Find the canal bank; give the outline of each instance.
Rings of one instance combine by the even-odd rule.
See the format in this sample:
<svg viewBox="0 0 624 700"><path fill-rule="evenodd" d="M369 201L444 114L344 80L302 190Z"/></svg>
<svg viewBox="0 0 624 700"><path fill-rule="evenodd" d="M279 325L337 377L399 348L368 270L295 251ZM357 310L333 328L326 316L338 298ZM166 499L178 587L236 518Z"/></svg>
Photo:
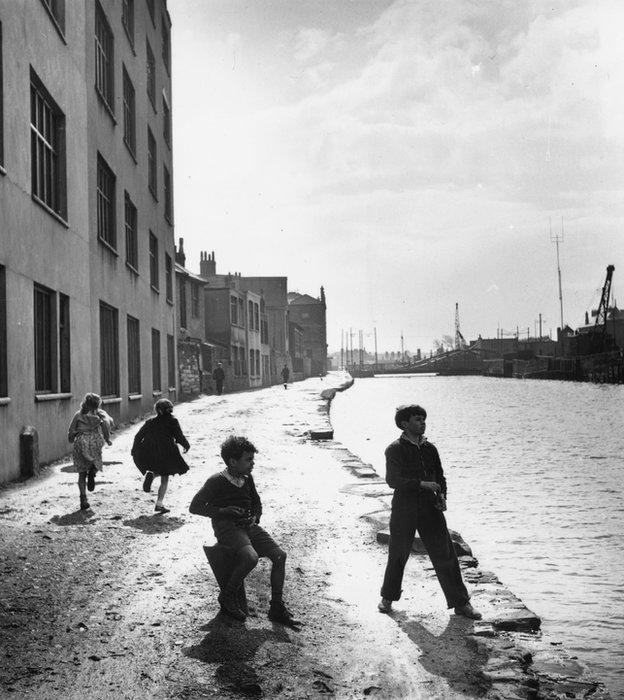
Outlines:
<svg viewBox="0 0 624 700"><path fill-rule="evenodd" d="M332 695L343 698L536 697L534 674L539 661L568 675L558 656L544 655L535 645L540 636L526 631L511 632L494 626L485 595L475 601L487 614L482 625L449 614L426 561L415 554L409 567L403 609L390 618L377 613L378 591L386 554L370 516L380 511L389 491L380 477L359 475L371 470L335 440L310 440L331 428L328 419L329 397L349 380L342 374L290 385L219 397L206 397L175 407L176 414L191 444L188 475L173 478L166 502L172 512L160 517L153 514L154 495L141 492L141 477L128 456L137 425L115 432L113 447L105 451L105 470L90 498L91 512L78 512L76 477L66 472L67 462L47 467L39 478L0 491L3 598L0 607L4 657L0 666L0 687L6 696L42 698L190 698L260 696L291 699ZM264 503L263 524L288 551L286 599L304 625L299 633L268 622L268 567L263 560L248 580L248 597L256 613L242 624L218 614L217 591L201 547L214 542L207 520L188 514L188 503L209 474L221 469L218 444L231 432L247 434L259 448L254 475ZM594 689L594 697L605 697L598 686L578 675L567 688L579 698ZM468 582L476 597L478 589L503 592L494 581ZM542 681L541 697L559 697L562 686L550 690ZM509 597L506 608L517 604Z"/></svg>

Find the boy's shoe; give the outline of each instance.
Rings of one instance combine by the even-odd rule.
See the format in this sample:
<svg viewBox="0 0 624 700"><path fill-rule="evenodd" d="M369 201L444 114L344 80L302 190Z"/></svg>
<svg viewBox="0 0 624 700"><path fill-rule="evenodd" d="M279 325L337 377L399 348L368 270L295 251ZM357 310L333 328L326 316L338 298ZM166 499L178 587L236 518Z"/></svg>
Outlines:
<svg viewBox="0 0 624 700"><path fill-rule="evenodd" d="M143 490L146 492L150 492L152 483L154 478L154 474L150 471L146 472L143 484Z"/></svg>
<svg viewBox="0 0 624 700"><path fill-rule="evenodd" d="M158 514L164 514L170 512L170 509L166 507L163 505L156 505L154 511Z"/></svg>
<svg viewBox="0 0 624 700"><path fill-rule="evenodd" d="M388 614L392 612L392 601L384 598L383 597L378 605L378 610L383 613Z"/></svg>
<svg viewBox="0 0 624 700"><path fill-rule="evenodd" d="M295 628L295 629L302 623L295 619L290 611L286 607L283 601L271 601L268 616L269 620Z"/></svg>
<svg viewBox="0 0 624 700"><path fill-rule="evenodd" d="M243 622L246 618L245 613L240 609L237 597L222 591L217 598L222 611L235 619Z"/></svg>
<svg viewBox="0 0 624 700"><path fill-rule="evenodd" d="M465 604L454 608L455 615L460 615L472 619L478 620L482 618L482 614L473 608L473 607L469 601Z"/></svg>
<svg viewBox="0 0 624 700"><path fill-rule="evenodd" d="M81 496L80 501L80 509L82 510L86 510L90 508L90 505L86 497L87 496Z"/></svg>
<svg viewBox="0 0 624 700"><path fill-rule="evenodd" d="M87 477L87 487L88 491L94 491L95 485L95 471L96 471L94 467L92 467L88 470Z"/></svg>

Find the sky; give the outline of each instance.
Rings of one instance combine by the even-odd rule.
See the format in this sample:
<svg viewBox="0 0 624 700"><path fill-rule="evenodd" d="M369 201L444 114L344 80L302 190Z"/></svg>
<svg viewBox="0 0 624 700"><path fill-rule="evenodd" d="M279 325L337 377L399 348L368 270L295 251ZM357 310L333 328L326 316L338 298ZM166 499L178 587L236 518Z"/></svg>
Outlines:
<svg viewBox="0 0 624 700"><path fill-rule="evenodd" d="M380 351L401 348L428 352L442 336L454 336L456 302L464 338L496 337L498 332L537 335L539 314L545 336L561 325L555 236L559 238L564 324L583 325L585 312L597 307L608 264L615 265L612 290L619 304L624 301L624 142L624 2L612 0L168 0L172 24L175 239L183 237L188 269L198 271L200 250L214 251L218 273L288 276L289 289L317 297L325 287L329 351L340 349L342 333L363 331L366 348L372 351L375 328Z"/></svg>

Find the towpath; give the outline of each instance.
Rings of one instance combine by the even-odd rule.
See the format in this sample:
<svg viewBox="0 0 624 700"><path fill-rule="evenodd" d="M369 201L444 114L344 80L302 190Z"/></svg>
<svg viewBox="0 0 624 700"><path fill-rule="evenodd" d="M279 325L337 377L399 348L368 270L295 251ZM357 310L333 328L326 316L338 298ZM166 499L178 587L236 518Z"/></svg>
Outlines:
<svg viewBox="0 0 624 700"><path fill-rule="evenodd" d="M308 431L327 428L325 405L319 399L320 391L345 381L342 375L244 393L206 397L176 406L175 412L192 446L187 456L191 472L171 480L166 502L172 511L164 516L153 514L154 496L141 491L141 478L129 456L136 425L115 432L113 447L105 450L106 468L90 498L92 511L78 511L76 476L64 471L67 461L44 469L40 477L0 491L0 582L0 696L23 698L224 698L261 695L270 698L362 697L405 698L530 697L538 681L526 672L531 634L520 645L506 633L449 614L425 558L411 557L403 600L393 616L380 615L375 608L387 550L376 541L378 512L387 506L389 492L384 483L335 441L311 442ZM201 547L214 542L209 521L188 513L189 500L209 475L222 468L218 445L230 433L245 434L259 447L254 474L265 508L262 523L288 551L286 599L304 625L299 633L267 621L269 567L263 559L248 580L248 596L256 614L241 624L218 614L217 589ZM498 612L486 580L473 577L477 598L491 618Z"/></svg>

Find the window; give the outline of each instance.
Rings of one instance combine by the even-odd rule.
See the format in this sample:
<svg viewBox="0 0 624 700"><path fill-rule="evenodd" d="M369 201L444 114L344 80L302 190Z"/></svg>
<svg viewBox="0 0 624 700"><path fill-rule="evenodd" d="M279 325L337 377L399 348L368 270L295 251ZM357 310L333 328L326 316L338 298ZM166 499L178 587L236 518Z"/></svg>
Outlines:
<svg viewBox="0 0 624 700"><path fill-rule="evenodd" d="M199 285L195 284L191 284L191 289L192 301L191 299L192 317L198 318L200 314L200 290Z"/></svg>
<svg viewBox="0 0 624 700"><path fill-rule="evenodd" d="M260 350L256 350L256 375L259 376L261 375L261 367Z"/></svg>
<svg viewBox="0 0 624 700"><path fill-rule="evenodd" d="M154 55L148 40L146 40L146 59L147 81L147 94L155 111L156 109L155 103L156 83L156 69Z"/></svg>
<svg viewBox="0 0 624 700"><path fill-rule="evenodd" d="M238 300L238 323L241 327L245 327L245 315L244 300L240 297Z"/></svg>
<svg viewBox="0 0 624 700"><path fill-rule="evenodd" d="M150 285L155 291L159 291L159 281L158 258L158 240L150 230L149 235L149 245L150 267Z"/></svg>
<svg viewBox="0 0 624 700"><path fill-rule="evenodd" d="M134 156L136 152L136 121L135 98L135 90L124 65L123 70L123 112L124 142Z"/></svg>
<svg viewBox="0 0 624 700"><path fill-rule="evenodd" d="M248 305L248 329L253 330L254 317L253 310L253 302L249 300Z"/></svg>
<svg viewBox="0 0 624 700"><path fill-rule="evenodd" d="M152 329L152 379L153 391L161 391L161 367L160 344L160 332L156 329Z"/></svg>
<svg viewBox="0 0 624 700"><path fill-rule="evenodd" d="M254 304L254 328L256 331L260 330L259 310L259 306L258 304Z"/></svg>
<svg viewBox="0 0 624 700"><path fill-rule="evenodd" d="M100 392L102 396L119 396L119 352L118 329L118 310L100 300L100 370L101 388Z"/></svg>
<svg viewBox="0 0 624 700"><path fill-rule="evenodd" d="M112 32L103 10L99 2L96 2L95 31L95 86L98 93L105 103L111 112L114 111L114 58L113 53L114 41Z"/></svg>
<svg viewBox="0 0 624 700"><path fill-rule="evenodd" d="M269 342L268 335L268 322L266 319L262 319L261 324L261 343L266 344L270 343Z"/></svg>
<svg viewBox="0 0 624 700"><path fill-rule="evenodd" d="M55 353L56 338L54 332L54 308L55 294L50 290L35 284L34 293L34 333L35 369L35 392L56 392L56 379L53 369L56 360Z"/></svg>
<svg viewBox="0 0 624 700"><path fill-rule="evenodd" d="M153 23L155 22L155 15L154 13L155 9L154 4L154 0L146 0L147 5L150 16Z"/></svg>
<svg viewBox="0 0 624 700"><path fill-rule="evenodd" d="M168 377L168 388L175 388L176 384L175 359L175 352L174 339L173 335L167 334L167 355Z"/></svg>
<svg viewBox="0 0 624 700"><path fill-rule="evenodd" d="M64 34L65 22L65 13L64 0L42 0L44 6L45 6L57 27Z"/></svg>
<svg viewBox="0 0 624 700"><path fill-rule="evenodd" d="M59 362L60 384L60 391L66 393L71 391L71 358L70 335L70 326L69 297L59 292Z"/></svg>
<svg viewBox="0 0 624 700"><path fill-rule="evenodd" d="M122 24L132 46L134 47L134 0L122 0Z"/></svg>
<svg viewBox="0 0 624 700"><path fill-rule="evenodd" d="M125 191L125 222L126 264L131 267L134 271L138 271L138 244L137 221L137 210L130 198L129 194Z"/></svg>
<svg viewBox="0 0 624 700"><path fill-rule="evenodd" d="M173 303L173 282L172 259L166 252L165 257L165 264L166 286L166 300L171 303Z"/></svg>
<svg viewBox="0 0 624 700"><path fill-rule="evenodd" d="M162 52L162 56L164 64L168 74L170 74L170 39L169 32L164 15L161 19Z"/></svg>
<svg viewBox="0 0 624 700"><path fill-rule="evenodd" d="M166 144L171 150L171 111L164 96L162 101L163 109L163 137Z"/></svg>
<svg viewBox="0 0 624 700"><path fill-rule="evenodd" d="M31 68L31 181L33 197L62 218L66 218L65 132L65 117Z"/></svg>
<svg viewBox="0 0 624 700"><path fill-rule="evenodd" d="M246 375L248 374L247 363L246 364L245 350L242 346L240 349L239 347L239 352L241 371L242 375Z"/></svg>
<svg viewBox="0 0 624 700"><path fill-rule="evenodd" d="M129 394L141 394L140 340L140 321L129 315L127 317L127 345L128 367L128 390Z"/></svg>
<svg viewBox="0 0 624 700"><path fill-rule="evenodd" d="M157 147L155 139L151 131L148 126L148 185L151 193L157 200Z"/></svg>
<svg viewBox="0 0 624 700"><path fill-rule="evenodd" d="M253 349L249 349L249 369L251 376L255 375L255 352Z"/></svg>
<svg viewBox="0 0 624 700"><path fill-rule="evenodd" d="M4 397L8 396L8 367L7 356L8 352L7 343L6 295L6 278L5 267L0 264L0 397Z"/></svg>
<svg viewBox="0 0 624 700"><path fill-rule="evenodd" d="M170 173L167 167L163 165L164 194L164 206L165 208L164 215L167 222L172 223L173 216L172 213L172 201L171 178Z"/></svg>
<svg viewBox="0 0 624 700"><path fill-rule="evenodd" d="M0 21L0 173L4 161L3 148L3 77L2 54L2 24Z"/></svg>
<svg viewBox="0 0 624 700"><path fill-rule="evenodd" d="M180 325L183 329L187 327L187 304L186 281L184 278L180 278L179 298L180 314Z"/></svg>
<svg viewBox="0 0 624 700"><path fill-rule="evenodd" d="M231 296L230 302L231 322L232 325L238 325L238 301L235 296Z"/></svg>
<svg viewBox="0 0 624 700"><path fill-rule="evenodd" d="M240 365L237 346L232 346L231 351L232 360L234 368L234 375L238 377L241 373L240 369Z"/></svg>
<svg viewBox="0 0 624 700"><path fill-rule="evenodd" d="M98 152L97 161L97 234L100 240L108 244L111 248L116 249L115 194L115 175Z"/></svg>

